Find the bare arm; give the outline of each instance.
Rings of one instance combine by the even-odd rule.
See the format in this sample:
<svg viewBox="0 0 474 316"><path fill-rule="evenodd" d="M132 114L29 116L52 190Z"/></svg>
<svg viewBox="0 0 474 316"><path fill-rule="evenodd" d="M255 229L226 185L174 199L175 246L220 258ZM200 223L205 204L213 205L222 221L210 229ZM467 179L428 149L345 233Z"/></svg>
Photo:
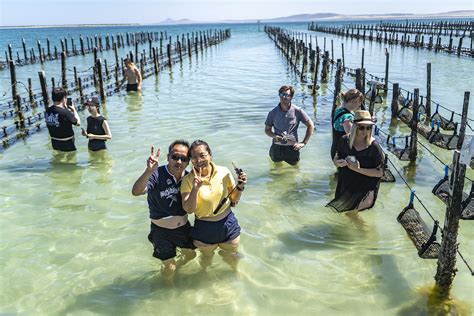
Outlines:
<svg viewBox="0 0 474 316"><path fill-rule="evenodd" d="M137 83L138 86L140 87L142 83L142 78L140 70L137 68L135 68L134 71L136 77Z"/></svg>
<svg viewBox="0 0 474 316"><path fill-rule="evenodd" d="M303 123L307 126L305 136L303 140L303 143L306 145L311 137L314 131L314 124L311 119L306 122Z"/></svg>
<svg viewBox="0 0 474 316"><path fill-rule="evenodd" d="M234 191L230 197L231 200L234 205L236 205L239 201L243 192L243 191L247 182L247 176L245 172L241 172L238 176L238 182L237 187Z"/></svg>
<svg viewBox="0 0 474 316"><path fill-rule="evenodd" d="M265 129L265 134L270 137L274 139L276 141L281 141L282 139L282 137L273 133L272 128L272 126L267 126L266 124Z"/></svg>
<svg viewBox="0 0 474 316"><path fill-rule="evenodd" d="M343 122L342 125L346 134L349 134L351 130L352 126L352 122L349 120L347 120Z"/></svg>
<svg viewBox="0 0 474 316"><path fill-rule="evenodd" d="M153 172L158 169L159 164L158 160L161 151L159 147L155 155L154 151L154 147L152 145L151 149L151 153L147 161L147 166L145 170L141 176L137 179L132 188L132 195L137 196L145 194L146 192L148 181Z"/></svg>
<svg viewBox="0 0 474 316"><path fill-rule="evenodd" d="M143 173L136 181L133 186L132 190L132 194L133 196L137 196L145 194L147 191L147 187L148 181L153 172L147 168Z"/></svg>

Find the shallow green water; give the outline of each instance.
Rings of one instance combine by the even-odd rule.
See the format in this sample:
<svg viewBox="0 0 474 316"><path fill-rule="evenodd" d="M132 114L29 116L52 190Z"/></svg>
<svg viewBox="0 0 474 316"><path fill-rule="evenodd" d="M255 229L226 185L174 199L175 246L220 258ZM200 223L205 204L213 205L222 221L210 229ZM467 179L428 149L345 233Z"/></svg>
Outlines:
<svg viewBox="0 0 474 316"><path fill-rule="evenodd" d="M305 87L300 85L273 44L264 34L243 27L235 29L230 40L200 56L145 80L142 95L123 95L110 97L104 109L113 133L108 152L102 156L95 156L88 153L85 139L78 137L76 161L66 163L52 153L47 133L42 132L0 154L0 175L1 230L0 257L1 277L0 313L29 315L77 315L110 314L121 315L168 314L183 315L194 314L285 315L297 313L304 315L395 315L427 311L427 300L420 290L433 284L437 263L418 258L414 247L396 218L408 201L409 192L399 178L395 184L383 184L375 208L362 214L365 226L356 225L345 215L336 214L323 206L331 199L335 188L334 169L329 159L330 137L329 120L333 83L322 87L315 103ZM131 186L142 172L151 144L165 149L175 138L204 139L210 143L216 163L230 168L232 160L249 174L249 184L235 213L242 227L240 272L236 275L216 254L213 266L204 274L196 259L178 271L175 286L164 286L159 273L160 263L151 256L152 248L146 238L149 226L146 198L131 196ZM296 104L304 107L317 124L315 134L303 152L299 167L275 167L267 157L271 140L263 132L266 115L277 103L277 88L286 82L297 86ZM393 77L408 88L423 85L424 64L428 59L438 66L434 97L457 108L462 101L462 92L470 86L472 61L396 48L393 54ZM443 176L443 167L426 152L421 151L415 171L393 159L398 168L416 188L419 195L436 218L443 222L444 204L431 195L432 186ZM452 295L472 307L474 287L466 266L459 262ZM472 264L474 257L474 231L470 222L463 221L460 228L461 251ZM366 50L366 64L383 74L383 49L372 43ZM346 41L346 64L359 64L361 43ZM382 104L377 114L384 130L388 129L389 110ZM450 161L452 153L429 146L445 161ZM391 128L406 133L408 128L401 125ZM426 213L415 204L424 218L432 225ZM465 77L454 75L454 65ZM450 94L459 101L450 102Z"/></svg>

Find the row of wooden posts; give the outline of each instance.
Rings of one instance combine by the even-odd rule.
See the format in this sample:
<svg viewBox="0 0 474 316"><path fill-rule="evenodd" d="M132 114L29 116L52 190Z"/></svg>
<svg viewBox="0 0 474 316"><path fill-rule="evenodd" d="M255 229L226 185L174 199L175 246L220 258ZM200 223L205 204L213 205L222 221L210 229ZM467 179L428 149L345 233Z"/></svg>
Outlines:
<svg viewBox="0 0 474 316"><path fill-rule="evenodd" d="M390 45L400 45L404 47L424 48L429 50L433 50L436 52L440 52L440 51L452 54L474 57L473 44L474 37L470 37L470 47L464 47L463 44L464 37L460 37L457 46L454 45L454 39L450 36L448 45L442 44L442 36L437 36L436 39L430 35L426 43L424 35L416 34L413 40L411 40L410 35L384 31L382 32L358 28L348 28L344 26L323 26L313 22L308 25L308 30L336 35L366 41L364 40L389 44Z"/></svg>
<svg viewBox="0 0 474 316"><path fill-rule="evenodd" d="M379 32L392 32L431 35L447 36L451 37L468 36L472 36L472 31L474 31L474 23L471 21L442 21L434 22L436 21L424 22L408 22L408 20L404 23L383 22L375 24L350 24L346 25L347 28Z"/></svg>
<svg viewBox="0 0 474 316"><path fill-rule="evenodd" d="M208 46L214 41L220 41L226 34L227 30L206 30L208 31L193 32L190 39L189 34L182 34L181 38L177 35L175 44L172 41L172 37L169 37L169 42L166 46L166 54L170 61L170 56L174 53L178 53L181 60L183 54L187 53L190 57L193 50L197 53L199 49L203 51L203 48ZM155 59L159 62L159 59L164 57L161 47L154 52L151 44L147 55L144 49L140 52L138 43L135 43L135 52L129 51L127 57L139 65L143 62L147 62L147 56L149 56L150 60ZM117 51L115 51L115 65L109 66L104 58L104 67L103 76L110 77L109 72L109 67L115 68L116 77L119 72L124 71L124 58L120 59ZM61 58L61 78L62 86L69 89L67 81L66 55L63 51L60 56ZM83 82L94 80L95 86L97 81L97 71L95 68L98 58L98 50L95 46L93 50L94 56L94 61L92 67L88 68L94 70L92 75L82 79ZM17 81L12 79L12 100L14 101L18 92L17 86L13 83ZM78 76L77 68L73 67L75 84L70 86L77 90ZM1 105L10 107L14 102L11 101L7 103L0 104ZM55 86L55 81L52 77L53 86ZM31 93L32 89L29 89L31 102ZM155 52L155 58L153 55Z"/></svg>
<svg viewBox="0 0 474 316"><path fill-rule="evenodd" d="M79 38L80 49L75 43L74 38L70 37L70 48L69 50L67 37L60 39L61 48L60 52L55 45L52 50L49 38L46 39L46 52L39 39L37 42L37 56L33 48L27 49L26 44L26 40L22 37L23 58L20 58L20 51L16 51L16 60L14 57L11 43L5 52L6 60L13 60L17 66L20 66L39 62L43 63L49 60L53 60L58 59L61 52L65 52L67 57L79 55L84 55L92 53L95 47L100 51L107 51L115 48L119 48L127 46L132 46L136 43L142 44L148 41L161 41L167 37L167 31L162 32L129 32L125 33L126 39L126 43L122 32L115 35L111 34L88 36L85 37L81 34ZM28 51L30 56L28 58Z"/></svg>
<svg viewBox="0 0 474 316"><path fill-rule="evenodd" d="M446 212L441 247L438 258L435 278L438 294L442 299L447 299L456 273L456 257L458 250L457 238L459 226L459 222L462 210L462 199L466 170L466 165L460 162L460 151L464 141L468 117L468 111L470 92L465 92L459 137L457 145L453 157L453 171L451 175L452 185L452 195L448 202ZM298 74L300 67L299 56L303 56L301 64L307 63L306 58L307 54L305 45L297 38L290 36L290 32L276 27L265 27L265 31L283 53L292 67ZM337 104L337 98L341 90L342 82L344 71L342 60L338 59L336 63L335 86L333 103L331 115L332 120ZM416 159L416 146L417 123L418 112L419 89L414 89L414 95L413 116L415 119L410 126L412 129L412 137L414 149L414 155L411 159ZM314 92L318 75L319 61L319 48L317 47L312 55L316 57L316 61L310 66L314 69L311 73L313 83L312 88ZM331 63L328 57L329 53L326 51L323 55L321 81L327 83L328 81L327 67ZM356 88L364 90L362 83L365 79L360 74L364 73L363 69L358 69L357 73L359 74L356 79ZM398 107L398 96L392 97L392 108ZM393 91L395 96L399 90L399 83L394 83ZM392 119L396 119L396 111L394 108L395 116L392 112ZM371 104L368 109L373 113L373 105ZM306 66L301 66L302 73ZM311 52L311 45L309 49Z"/></svg>
<svg viewBox="0 0 474 316"><path fill-rule="evenodd" d="M229 29L224 30L216 30L209 38L206 33L201 40L198 36L193 39L189 39L186 46L181 45L180 41L175 45L176 49L172 51L170 43L167 46L167 58L159 58L158 47L152 47L150 52L143 51L142 56L138 65L144 78L154 74L158 74L163 67L172 67L173 63L178 62L182 62L186 55L190 57L206 48L217 44L229 38L231 34ZM29 107L25 107L22 103L22 99L18 91L18 85L16 79L15 65L13 61L9 61L12 86L12 91L15 120L14 124L3 127L3 146L8 147L13 141L7 137L15 131L19 131L16 138L23 138L29 135L27 124L29 126L37 122L41 119L41 113L34 113L30 117L25 117L25 109L28 110L37 106L36 98L32 94L31 79L28 80L30 86L29 103ZM121 82L119 79L119 72L124 80L123 65L120 72L118 66L115 67L115 75L113 76L104 71L104 65L101 58L97 58L93 67L93 75L94 79L90 86L94 89L91 94L98 94L103 102L109 96L116 92ZM65 51L62 54L62 78L60 86L66 89L69 95L78 92L78 99L82 105L87 95L83 86L83 81L81 77L75 76L75 83L68 84L66 77L66 62ZM50 102L45 73L40 70L39 77L42 100L45 109L49 106ZM115 77L115 83L109 83L107 86L107 81ZM126 57L133 58L134 54L130 52ZM147 59L148 54L152 56L152 59ZM54 79L52 80L53 88L55 85ZM145 67L151 64L150 68ZM36 125L37 130L40 125Z"/></svg>

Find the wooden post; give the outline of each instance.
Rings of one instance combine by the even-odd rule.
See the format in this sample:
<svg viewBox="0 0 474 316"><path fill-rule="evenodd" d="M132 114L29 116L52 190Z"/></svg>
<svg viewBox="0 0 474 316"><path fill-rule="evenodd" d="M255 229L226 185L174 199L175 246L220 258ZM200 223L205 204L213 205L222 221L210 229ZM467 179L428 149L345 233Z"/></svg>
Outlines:
<svg viewBox="0 0 474 316"><path fill-rule="evenodd" d="M33 89L32 84L32 79L30 78L28 78L28 89L29 101L32 107L36 107L36 103L34 97Z"/></svg>
<svg viewBox="0 0 474 316"><path fill-rule="evenodd" d="M117 44L115 43L114 42L113 47L115 56L115 60L116 66L119 66L119 59L118 55Z"/></svg>
<svg viewBox="0 0 474 316"><path fill-rule="evenodd" d="M84 46L84 42L83 37L84 36L80 35L80 42L81 54L84 55L85 55Z"/></svg>
<svg viewBox="0 0 474 316"><path fill-rule="evenodd" d="M17 81L16 77L15 64L13 60L9 60L9 66L11 78L11 79L12 99L14 103L16 101L16 97L18 94Z"/></svg>
<svg viewBox="0 0 474 316"><path fill-rule="evenodd" d="M12 47L10 43L8 46L8 56L7 61L9 60L13 60L13 58Z"/></svg>
<svg viewBox="0 0 474 316"><path fill-rule="evenodd" d="M362 81L362 72L360 68L357 68L356 71L356 82L355 80L356 89L357 89L362 92L363 88L361 87L363 86Z"/></svg>
<svg viewBox="0 0 474 316"><path fill-rule="evenodd" d="M414 89L413 110L413 114L412 119L410 124L411 130L410 149L410 153L409 158L411 162L415 162L417 157L417 135L418 119L419 93L419 89Z"/></svg>
<svg viewBox="0 0 474 316"><path fill-rule="evenodd" d="M384 87L384 94L387 94L388 92L388 85L389 67L389 53L387 48L385 48L386 63L385 70Z"/></svg>
<svg viewBox="0 0 474 316"><path fill-rule="evenodd" d="M342 55L342 65L343 69L345 67L345 63L344 50L344 43L341 43Z"/></svg>
<svg viewBox="0 0 474 316"><path fill-rule="evenodd" d="M79 76L78 81L78 87L81 103L82 105L84 102L84 97L82 84L82 80Z"/></svg>
<svg viewBox="0 0 474 316"><path fill-rule="evenodd" d="M47 110L49 106L49 97L48 93L46 80L44 71L39 71L41 72L38 72L40 82L42 93L43 101L44 105L44 109Z"/></svg>
<svg viewBox="0 0 474 316"><path fill-rule="evenodd" d="M451 197L448 201L443 231L443 237L437 263L437 271L435 277L436 285L439 297L443 299L449 298L449 292L456 273L456 255L458 248L457 238L459 225L459 221L462 211L462 199L466 169L466 164L459 163L461 146L464 141L468 110L470 92L465 92L464 96L464 100L458 144L453 156L453 169L450 178L450 187Z"/></svg>
<svg viewBox="0 0 474 316"><path fill-rule="evenodd" d="M159 71L158 61L157 54L157 48L152 48L153 55L153 59L154 69L155 75L158 75Z"/></svg>
<svg viewBox="0 0 474 316"><path fill-rule="evenodd" d="M171 50L171 45L169 44L167 44L167 49L168 61L168 65L171 69L172 65L172 61Z"/></svg>
<svg viewBox="0 0 474 316"><path fill-rule="evenodd" d="M79 84L78 83L78 79L76 66L75 65L73 69L74 71L74 77L75 85Z"/></svg>
<svg viewBox="0 0 474 316"><path fill-rule="evenodd" d="M45 62L44 61L44 59L42 55L41 44L39 40L37 42L38 49L38 53L40 60L41 63Z"/></svg>
<svg viewBox="0 0 474 316"><path fill-rule="evenodd" d="M374 113L375 98L376 100L377 92L377 84L372 82L371 81L371 86L369 91L371 92L369 104L369 111L371 115L372 117Z"/></svg>
<svg viewBox="0 0 474 316"><path fill-rule="evenodd" d="M48 59L51 60L51 56L50 43L49 39L47 37L47 49Z"/></svg>
<svg viewBox="0 0 474 316"><path fill-rule="evenodd" d="M430 123L431 113L431 63L427 63L427 85L426 104L425 106L426 110L426 114L427 120L425 120L426 124L428 124Z"/></svg>
<svg viewBox="0 0 474 316"><path fill-rule="evenodd" d="M362 52L361 63L361 69L364 69L364 60L365 52L365 48L362 48Z"/></svg>
<svg viewBox="0 0 474 316"><path fill-rule="evenodd" d="M99 82L99 91L102 103L103 102L105 102L106 98L106 96L104 88L104 83L102 69L102 59L99 58L97 62L97 70Z"/></svg>
<svg viewBox="0 0 474 316"><path fill-rule="evenodd" d="M336 75L335 82L335 88L334 93L333 104L331 114L331 122L335 121L334 120L334 113L337 106L337 100L341 91L341 89L343 69L340 58L339 60L338 58Z"/></svg>
<svg viewBox="0 0 474 316"><path fill-rule="evenodd" d="M28 59L27 54L25 39L23 37L22 40L22 44L24 56L25 63L26 63Z"/></svg>
<svg viewBox="0 0 474 316"><path fill-rule="evenodd" d="M331 61L334 62L334 48L333 41L331 38Z"/></svg>
<svg viewBox="0 0 474 316"><path fill-rule="evenodd" d="M391 105L391 118L393 119L397 118L398 113L399 109L399 105L398 100L400 91L399 89L399 85L398 83L394 83L393 86L393 91Z"/></svg>
<svg viewBox="0 0 474 316"><path fill-rule="evenodd" d="M25 126L25 121L21 105L21 97L20 95L16 95L15 102L15 107L16 111L15 111L18 118L20 128L24 128Z"/></svg>
<svg viewBox="0 0 474 316"><path fill-rule="evenodd" d="M327 51L325 51L323 59L322 66L321 82L323 83L327 83L328 79L329 57L329 52Z"/></svg>
<svg viewBox="0 0 474 316"><path fill-rule="evenodd" d="M67 80L66 73L66 53L64 50L61 54L61 66L62 82L62 86L67 92L68 90Z"/></svg>
<svg viewBox="0 0 474 316"><path fill-rule="evenodd" d="M320 59L320 54L319 47L316 47L316 55L315 53L316 60L314 69L313 80L312 95L315 95L318 88L317 82L318 80L318 74Z"/></svg>

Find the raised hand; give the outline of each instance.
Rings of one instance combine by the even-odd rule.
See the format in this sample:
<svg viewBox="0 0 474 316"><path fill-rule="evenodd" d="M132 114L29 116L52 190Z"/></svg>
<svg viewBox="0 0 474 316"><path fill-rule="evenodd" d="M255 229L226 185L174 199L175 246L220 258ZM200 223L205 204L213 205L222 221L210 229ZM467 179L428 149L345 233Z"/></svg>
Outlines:
<svg viewBox="0 0 474 316"><path fill-rule="evenodd" d="M247 182L247 177L246 173L242 171L238 175L237 182L238 182L237 186L242 190Z"/></svg>
<svg viewBox="0 0 474 316"><path fill-rule="evenodd" d="M159 164L158 160L162 149L158 148L155 155L154 145L151 148L151 153L147 160L147 170L155 172L154 171L158 169Z"/></svg>
<svg viewBox="0 0 474 316"><path fill-rule="evenodd" d="M199 189L203 184L203 181L201 173L202 172L202 168L197 168L199 169L194 168L195 176L193 182L193 188Z"/></svg>

